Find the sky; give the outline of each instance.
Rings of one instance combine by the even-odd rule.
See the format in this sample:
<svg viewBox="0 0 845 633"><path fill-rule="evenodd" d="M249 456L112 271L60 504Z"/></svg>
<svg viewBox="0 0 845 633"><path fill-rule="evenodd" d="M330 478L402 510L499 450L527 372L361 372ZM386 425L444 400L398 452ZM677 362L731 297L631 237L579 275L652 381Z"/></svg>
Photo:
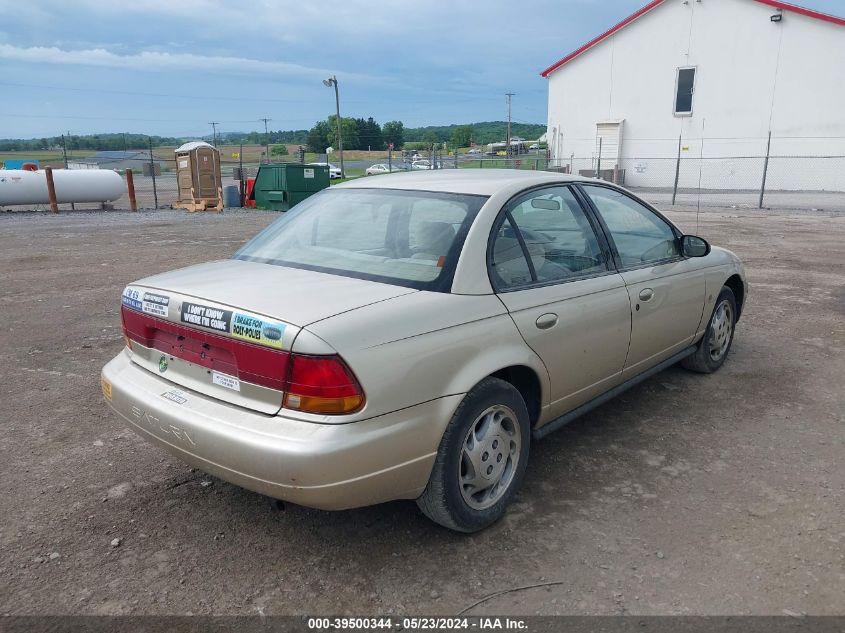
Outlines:
<svg viewBox="0 0 845 633"><path fill-rule="evenodd" d="M272 130L307 129L334 112L334 96L321 80L337 75L343 116L373 117L379 122L400 120L410 127L507 119L506 92L513 92L512 120L529 123L546 123L546 80L539 76L543 69L644 5L646 0L145 0L40 0L36 2L0 0L0 139L115 132L198 137L211 134L210 121L219 121L218 132L263 130L262 117L269 117ZM845 0L804 0L801 5L839 15L845 14Z"/></svg>

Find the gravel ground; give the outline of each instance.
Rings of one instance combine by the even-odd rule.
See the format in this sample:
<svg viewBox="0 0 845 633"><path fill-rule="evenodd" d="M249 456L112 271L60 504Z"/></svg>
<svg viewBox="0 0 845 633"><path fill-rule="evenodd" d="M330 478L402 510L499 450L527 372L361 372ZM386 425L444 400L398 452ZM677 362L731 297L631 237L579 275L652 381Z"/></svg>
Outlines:
<svg viewBox="0 0 845 633"><path fill-rule="evenodd" d="M196 614L409 613L454 614L491 593L539 583L557 584L498 595L469 612L475 614L836 614L845 612L845 391L845 216L816 212L760 212L710 208L700 216L700 234L742 255L748 267L750 298L729 359L720 372L706 377L671 368L534 446L524 488L506 519L478 535L460 536L433 525L408 501L335 514L283 505L190 469L123 428L102 402L98 384L99 368L120 350L119 295L124 284L144 275L225 256L276 216L268 213L228 211L221 214L127 213L0 214L0 423L0 614ZM685 230L696 231L696 213L684 208L667 213Z"/></svg>

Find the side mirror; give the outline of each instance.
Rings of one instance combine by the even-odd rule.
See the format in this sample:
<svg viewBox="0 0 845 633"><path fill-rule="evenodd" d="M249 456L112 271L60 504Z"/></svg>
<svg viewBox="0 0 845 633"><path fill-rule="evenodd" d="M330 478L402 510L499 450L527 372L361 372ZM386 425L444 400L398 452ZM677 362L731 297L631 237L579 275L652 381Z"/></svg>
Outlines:
<svg viewBox="0 0 845 633"><path fill-rule="evenodd" d="M692 235L684 235L681 239L682 254L686 257L703 257L707 255L711 252L711 246L706 240L700 237Z"/></svg>

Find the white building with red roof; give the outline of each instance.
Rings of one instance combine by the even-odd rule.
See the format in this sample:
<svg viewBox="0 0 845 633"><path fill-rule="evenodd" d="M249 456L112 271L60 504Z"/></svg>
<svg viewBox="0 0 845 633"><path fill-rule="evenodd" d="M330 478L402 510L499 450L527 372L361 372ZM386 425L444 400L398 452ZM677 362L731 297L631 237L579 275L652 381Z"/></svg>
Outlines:
<svg viewBox="0 0 845 633"><path fill-rule="evenodd" d="M771 132L769 188L845 190L845 19L775 0L654 0L645 7L548 67L541 75L548 79L548 144L552 159L562 166L573 165L573 171L597 167L601 145L601 170L618 169L618 179L631 186L665 186L673 181L677 154L686 159L704 158L702 169L682 168L680 186L696 187L700 177L705 188L759 188L762 157L766 156ZM789 161L780 157L815 157ZM833 161L819 157L842 157Z"/></svg>

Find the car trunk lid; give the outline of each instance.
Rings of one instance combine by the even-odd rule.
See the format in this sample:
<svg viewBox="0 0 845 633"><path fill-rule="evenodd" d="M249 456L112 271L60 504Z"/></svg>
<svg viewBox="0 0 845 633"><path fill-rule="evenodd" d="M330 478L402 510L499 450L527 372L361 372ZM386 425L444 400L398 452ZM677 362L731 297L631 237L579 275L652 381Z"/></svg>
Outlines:
<svg viewBox="0 0 845 633"><path fill-rule="evenodd" d="M200 265L147 278L127 287L122 295L122 321L135 363L175 384L161 396L179 402L182 397L179 386L225 401L268 414L277 413L282 406L291 346L304 325L415 290L367 281L258 263L230 260Z"/></svg>

